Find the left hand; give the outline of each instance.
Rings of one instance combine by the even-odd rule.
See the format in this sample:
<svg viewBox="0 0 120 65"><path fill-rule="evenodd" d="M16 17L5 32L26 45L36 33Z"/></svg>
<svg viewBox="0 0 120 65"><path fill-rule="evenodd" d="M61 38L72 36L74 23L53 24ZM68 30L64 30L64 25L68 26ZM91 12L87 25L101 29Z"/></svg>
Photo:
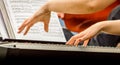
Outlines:
<svg viewBox="0 0 120 65"><path fill-rule="evenodd" d="M20 33L24 30L25 30L24 34L25 36L28 32L31 26L32 27L35 23L39 22L43 22L44 24L44 29L47 33L48 31L49 23L50 17L50 13L52 13L48 10L44 8L47 8L45 6L43 7L36 12L34 13L36 14L32 14L34 15L25 20L21 26L20 26L18 30L19 30L18 33Z"/></svg>

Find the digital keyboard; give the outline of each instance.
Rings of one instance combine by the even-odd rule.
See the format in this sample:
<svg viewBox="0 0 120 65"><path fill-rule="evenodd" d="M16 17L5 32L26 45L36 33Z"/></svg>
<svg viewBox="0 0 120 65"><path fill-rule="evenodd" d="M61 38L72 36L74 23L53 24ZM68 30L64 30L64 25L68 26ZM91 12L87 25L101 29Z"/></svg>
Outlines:
<svg viewBox="0 0 120 65"><path fill-rule="evenodd" d="M74 46L71 46L63 44L47 43L36 43L20 42L3 42L0 44L0 48L2 51L0 54L0 56L7 58L20 57L24 58L22 57L33 58L31 57L40 58L38 57L43 58L87 58L85 57L90 58L96 57L103 58L119 58L120 56L120 48L110 47L106 47L94 46L90 46L84 47L81 45L76 46L78 47Z"/></svg>
<svg viewBox="0 0 120 65"><path fill-rule="evenodd" d="M10 48L15 49L21 49L36 50L46 50L61 51L71 51L75 52L73 51L78 52L94 52L109 53L120 53L120 48L110 47L95 46L89 46L85 47L81 45L79 45L76 47L77 46L73 46L62 44L48 43L43 43L45 44L41 43L35 43L21 42L23 43L17 42L5 42L5 43L0 45L0 47Z"/></svg>

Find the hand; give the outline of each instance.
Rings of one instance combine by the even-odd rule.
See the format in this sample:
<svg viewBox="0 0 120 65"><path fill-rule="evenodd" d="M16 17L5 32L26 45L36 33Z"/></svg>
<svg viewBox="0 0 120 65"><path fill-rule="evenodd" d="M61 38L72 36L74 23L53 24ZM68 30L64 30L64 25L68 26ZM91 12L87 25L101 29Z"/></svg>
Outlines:
<svg viewBox="0 0 120 65"><path fill-rule="evenodd" d="M58 17L62 19L64 18L64 13L58 13Z"/></svg>
<svg viewBox="0 0 120 65"><path fill-rule="evenodd" d="M77 34L70 38L70 40L65 44L69 45L73 45L78 46L79 42L81 42L89 39L93 37L98 34L101 30L102 28L101 23L96 23L98 24L95 24L91 26L85 30L78 34ZM87 46L88 42L87 44L85 43L84 43L83 46Z"/></svg>
<svg viewBox="0 0 120 65"><path fill-rule="evenodd" d="M19 30L18 33L20 33L24 30L25 30L24 34L25 36L28 32L31 26L32 27L35 23L40 22L42 21L44 24L44 29L47 33L48 31L49 24L50 16L50 10L49 12L46 8L45 10L45 7L43 7L37 11L34 15L25 20L22 24L18 29Z"/></svg>

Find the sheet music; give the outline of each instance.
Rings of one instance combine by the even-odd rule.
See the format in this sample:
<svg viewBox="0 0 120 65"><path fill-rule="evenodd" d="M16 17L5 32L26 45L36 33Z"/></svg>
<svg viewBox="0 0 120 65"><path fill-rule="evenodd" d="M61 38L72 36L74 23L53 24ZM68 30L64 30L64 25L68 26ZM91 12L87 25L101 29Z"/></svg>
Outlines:
<svg viewBox="0 0 120 65"><path fill-rule="evenodd" d="M62 28L59 21L57 16L55 12L53 12L51 13L51 17L49 27L49 32L45 32L43 27L44 27L42 22L40 22L36 24L32 27L31 28L27 35L24 36L23 34L19 34L17 33L18 29L18 28L22 23L25 19L32 15L35 11L39 9L40 7L41 6L47 2L47 0L4 0L7 11L10 18L10 20L12 27L14 31L14 33L16 37L16 39L24 39L29 40L27 39L32 40L36 40L49 41L53 41L66 42L66 40L64 34L62 30ZM33 39L30 39L31 38Z"/></svg>
<svg viewBox="0 0 120 65"><path fill-rule="evenodd" d="M3 21L4 22L1 11L0 9L0 37L2 37L2 35L7 38L8 36L6 29L4 26L4 25Z"/></svg>

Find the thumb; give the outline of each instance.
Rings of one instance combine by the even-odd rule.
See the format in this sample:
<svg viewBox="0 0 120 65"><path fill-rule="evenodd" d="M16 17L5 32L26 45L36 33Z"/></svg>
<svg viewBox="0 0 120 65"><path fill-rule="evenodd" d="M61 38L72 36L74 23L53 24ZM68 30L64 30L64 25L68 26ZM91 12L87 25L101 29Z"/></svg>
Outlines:
<svg viewBox="0 0 120 65"><path fill-rule="evenodd" d="M47 33L48 32L49 26L49 22L44 22L44 29Z"/></svg>
<svg viewBox="0 0 120 65"><path fill-rule="evenodd" d="M88 45L89 41L89 39L88 39L84 41L83 46L86 47Z"/></svg>

